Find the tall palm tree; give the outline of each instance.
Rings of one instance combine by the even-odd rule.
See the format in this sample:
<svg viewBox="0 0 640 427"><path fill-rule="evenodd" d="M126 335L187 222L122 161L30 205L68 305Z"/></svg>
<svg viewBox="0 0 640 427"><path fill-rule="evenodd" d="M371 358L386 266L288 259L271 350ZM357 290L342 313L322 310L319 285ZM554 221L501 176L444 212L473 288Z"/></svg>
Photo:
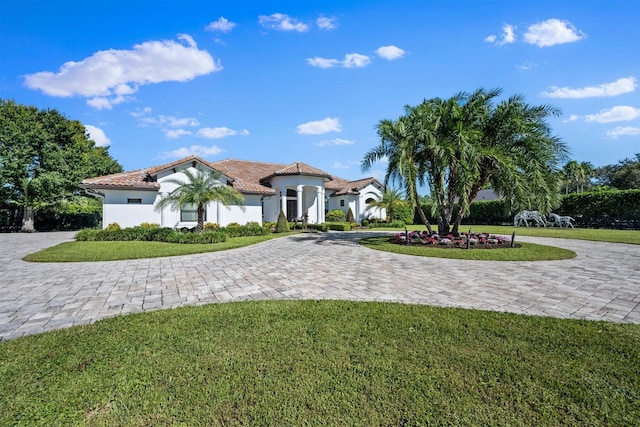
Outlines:
<svg viewBox="0 0 640 427"><path fill-rule="evenodd" d="M387 214L392 222L395 218L394 212L398 209L406 205L406 202L403 198L400 190L397 189L385 188L382 195L381 199L377 201L373 201L369 203L366 210L376 209L375 208L381 209L385 209Z"/></svg>
<svg viewBox="0 0 640 427"><path fill-rule="evenodd" d="M424 166L419 160L418 150L419 150L418 140L414 134L416 130L410 118L405 115L394 121L387 119L381 120L377 126L377 131L382 143L367 152L361 163L362 172L369 170L376 161L387 159L388 163L385 178L385 185L392 181L400 183L404 189L409 203L417 209L421 218L429 233L433 232L430 224L420 206L417 188L419 183L424 183Z"/></svg>
<svg viewBox="0 0 640 427"><path fill-rule="evenodd" d="M168 206L177 210L186 205L195 205L197 213L197 232L204 232L204 217L206 205L211 202L218 202L224 205L238 205L244 212L244 198L242 194L233 188L219 182L220 174L215 171L206 171L199 169L195 172L185 168L182 172L188 180L187 182L181 180L177 178L168 179L164 182L176 184L178 187L158 202L155 208L158 212Z"/></svg>
<svg viewBox="0 0 640 427"><path fill-rule="evenodd" d="M545 212L549 211L559 203L557 180L559 162L565 159L567 155L566 145L553 135L545 119L559 114L559 110L548 105L534 106L526 104L521 96L517 95L495 105L491 101L500 94L502 90L498 89L487 92L481 89L465 98L464 108L472 118L465 124L478 130L478 137L471 140L472 147L466 160L471 172L465 176L466 184L460 199L469 203L477 196L479 190L488 184L501 196L507 200L513 210L536 209ZM454 224L454 232L456 232L464 215L469 212L462 203Z"/></svg>

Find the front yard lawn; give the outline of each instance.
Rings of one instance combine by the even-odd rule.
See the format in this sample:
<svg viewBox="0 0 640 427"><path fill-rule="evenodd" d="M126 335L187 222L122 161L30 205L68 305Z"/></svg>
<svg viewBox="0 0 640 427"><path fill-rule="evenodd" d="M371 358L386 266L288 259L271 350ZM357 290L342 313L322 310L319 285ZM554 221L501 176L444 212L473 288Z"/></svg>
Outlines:
<svg viewBox="0 0 640 427"><path fill-rule="evenodd" d="M105 261L148 258L170 256L188 255L232 249L246 246L266 241L275 238L294 234L298 232L291 232L258 236L247 236L230 238L224 242L209 244L187 244L141 241L80 241L66 242L25 256L23 260L34 262L82 262Z"/></svg>
<svg viewBox="0 0 640 427"><path fill-rule="evenodd" d="M491 312L401 304L334 301L268 301L218 304L130 315L103 320L92 325L66 329L0 343L0 425L78 425L101 426L124 425L477 425L507 426L572 425L638 425L640 416L640 325L558 319Z"/></svg>

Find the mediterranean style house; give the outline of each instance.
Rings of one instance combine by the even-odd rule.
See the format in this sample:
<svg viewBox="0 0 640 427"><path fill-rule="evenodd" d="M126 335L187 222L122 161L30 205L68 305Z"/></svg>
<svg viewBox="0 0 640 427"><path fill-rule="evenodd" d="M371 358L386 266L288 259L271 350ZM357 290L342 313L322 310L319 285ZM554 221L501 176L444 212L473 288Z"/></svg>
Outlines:
<svg viewBox="0 0 640 427"><path fill-rule="evenodd" d="M350 181L332 175L301 162L296 162L288 165L231 159L209 162L197 156L191 156L171 163L144 169L87 179L81 185L87 193L102 199L103 207L103 227L114 222L125 228L146 223L156 223L170 228L195 227L197 220L195 206L182 206L180 210L173 210L168 207L159 212L155 208L157 202L176 189L176 185L165 181L171 178L186 182L188 178L181 172L188 168L194 170L213 170L218 172L220 184L231 186L244 195L244 206L225 206L219 203L211 203L206 207L205 222L212 222L224 226L230 223L245 224L249 222L276 222L281 209L290 221L305 219L310 223L325 223L325 213L336 208L346 213L351 209L357 222L370 218L385 218L385 209L367 209L368 204L382 197L383 185L373 178Z"/></svg>

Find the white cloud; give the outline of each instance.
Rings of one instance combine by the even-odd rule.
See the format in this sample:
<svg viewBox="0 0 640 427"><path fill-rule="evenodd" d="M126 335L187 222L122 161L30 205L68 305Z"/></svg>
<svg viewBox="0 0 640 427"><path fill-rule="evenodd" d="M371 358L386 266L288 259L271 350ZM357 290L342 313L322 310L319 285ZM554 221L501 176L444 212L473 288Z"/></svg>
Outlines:
<svg viewBox="0 0 640 427"><path fill-rule="evenodd" d="M502 40L497 43L500 45L509 44L514 43L516 39L515 34L515 27L511 25L507 24L505 24L502 28L503 31Z"/></svg>
<svg viewBox="0 0 640 427"><path fill-rule="evenodd" d="M528 27L527 31L524 35L524 39L526 43L537 45L539 47L547 47L559 44L570 43L584 39L586 37L584 33L578 30L568 21L553 18L545 21L534 24Z"/></svg>
<svg viewBox="0 0 640 427"><path fill-rule="evenodd" d="M148 115L152 112L152 108L150 107L146 107L141 110L138 108L135 109L137 110L129 114L135 118L138 118L143 117Z"/></svg>
<svg viewBox="0 0 640 427"><path fill-rule="evenodd" d="M522 71L524 71L528 70L537 66L537 64L529 61L526 61L522 63L517 65L516 64L516 68Z"/></svg>
<svg viewBox="0 0 640 427"><path fill-rule="evenodd" d="M188 147L183 147L173 150L166 152L161 153L161 157L169 159L176 158L183 158L192 155L202 156L203 157L216 155L224 151L222 149L214 145L209 147L198 145L192 145Z"/></svg>
<svg viewBox="0 0 640 427"><path fill-rule="evenodd" d="M105 134L103 130L99 128L92 125L85 125L85 129L89 134L89 138L95 142L96 146L101 147L110 145L111 141Z"/></svg>
<svg viewBox="0 0 640 427"><path fill-rule="evenodd" d="M280 30L285 31L290 31L305 32L309 30L309 26L301 22L294 18L292 18L285 14L279 13L275 13L269 16L263 15L259 15L259 22L263 27L267 28Z"/></svg>
<svg viewBox="0 0 640 427"><path fill-rule="evenodd" d="M607 110L602 110L595 114L585 116L585 121L588 122L607 123L623 121L630 121L640 117L640 109L629 106L616 106Z"/></svg>
<svg viewBox="0 0 640 427"><path fill-rule="evenodd" d="M570 115L568 119L564 120L563 123L567 123L577 121L580 117L581 116L577 115L573 114L575 115Z"/></svg>
<svg viewBox="0 0 640 427"><path fill-rule="evenodd" d="M356 53L346 54L342 61L335 59L316 57L307 59L307 63L312 66L322 68L331 68L337 66L341 66L345 68L362 68L368 66L371 61L370 57Z"/></svg>
<svg viewBox="0 0 640 427"><path fill-rule="evenodd" d="M484 41L489 43L493 43L495 42L497 38L496 35L490 35L486 37L485 37Z"/></svg>
<svg viewBox="0 0 640 427"><path fill-rule="evenodd" d="M311 121L297 126L297 133L302 134L310 134L315 135L322 134L330 132L341 132L341 124L338 118L330 118L328 117L324 119L319 121Z"/></svg>
<svg viewBox="0 0 640 427"><path fill-rule="evenodd" d="M166 136L171 139L176 139L182 136L187 135L191 135L192 133L193 132L182 129L178 129L172 130L174 129L170 130L166 130L164 131Z"/></svg>
<svg viewBox="0 0 640 427"><path fill-rule="evenodd" d="M208 31L217 31L225 33L231 32L237 24L232 22L225 18L221 16L217 21L213 21L204 28Z"/></svg>
<svg viewBox="0 0 640 427"><path fill-rule="evenodd" d="M326 146L346 145L350 145L355 143L356 142L352 140L348 140L340 138L334 138L336 139L322 141L316 144L317 145L321 147Z"/></svg>
<svg viewBox="0 0 640 427"><path fill-rule="evenodd" d="M62 65L57 73L45 71L25 76L25 85L31 89L37 89L50 96L67 97L77 95L89 98L87 102L90 106L100 109L109 109L114 105L131 99L125 96L138 92L138 86L169 81L184 82L222 69L221 63L217 63L207 51L199 50L191 35L179 34L178 40L150 41L135 45L132 50L120 50L112 49L98 52L78 62L69 61Z"/></svg>
<svg viewBox="0 0 640 427"><path fill-rule="evenodd" d="M321 17L317 18L316 23L316 24L320 29L327 30L332 30L337 28L337 24L335 22L336 19L333 17L330 18L321 16Z"/></svg>
<svg viewBox="0 0 640 427"><path fill-rule="evenodd" d="M406 52L404 50L393 45L383 46L377 49L376 52L379 57L389 60L393 60L401 58L405 55Z"/></svg>
<svg viewBox="0 0 640 427"><path fill-rule="evenodd" d="M151 112L151 109L147 112L145 108L145 112L141 112L139 111L131 114L136 117L141 125L153 125L161 127L171 127L198 126L199 122L196 118L186 117L181 117L183 118L172 116L160 115L156 117L145 115Z"/></svg>
<svg viewBox="0 0 640 427"><path fill-rule="evenodd" d="M509 24L504 24L502 28L502 36L499 40L496 35L490 35L485 37L484 41L486 42L495 44L499 46L502 46L506 44L510 44L516 41L515 31L515 27Z"/></svg>
<svg viewBox="0 0 640 427"><path fill-rule="evenodd" d="M338 161L336 161L335 163L334 161L333 168L336 169L347 169L350 167L347 165L345 165Z"/></svg>
<svg viewBox="0 0 640 427"><path fill-rule="evenodd" d="M627 126L625 127L619 126L607 132L607 137L614 139L616 139L621 136L631 136L640 135L640 127L635 127Z"/></svg>
<svg viewBox="0 0 640 427"><path fill-rule="evenodd" d="M216 127L214 128L206 127L198 130L195 136L211 139L219 139L224 138L230 136L236 135L238 132L232 129L225 127Z"/></svg>
<svg viewBox="0 0 640 427"><path fill-rule="evenodd" d="M342 65L346 68L360 68L365 67L370 64L371 60L368 56L355 53L345 54L345 58Z"/></svg>
<svg viewBox="0 0 640 427"><path fill-rule="evenodd" d="M597 86L591 86L582 88L574 89L567 87L561 87L552 86L550 91L541 93L544 96L554 98L572 98L577 99L593 97L611 97L626 93L633 92L637 88L636 78L631 76L632 77L621 78L613 82L601 84Z"/></svg>
<svg viewBox="0 0 640 427"><path fill-rule="evenodd" d="M333 67L341 64L341 61L339 61L335 59L330 59L318 57L313 57L315 58L308 58L307 61L311 66L322 68L331 68Z"/></svg>

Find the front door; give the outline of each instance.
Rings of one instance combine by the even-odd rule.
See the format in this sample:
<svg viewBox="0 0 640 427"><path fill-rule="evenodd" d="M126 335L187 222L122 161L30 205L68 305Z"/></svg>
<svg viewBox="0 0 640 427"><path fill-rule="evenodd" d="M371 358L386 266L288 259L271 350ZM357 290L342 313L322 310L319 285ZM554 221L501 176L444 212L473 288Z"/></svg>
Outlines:
<svg viewBox="0 0 640 427"><path fill-rule="evenodd" d="M287 200L287 220L291 222L298 218L297 209L297 201L295 200Z"/></svg>

